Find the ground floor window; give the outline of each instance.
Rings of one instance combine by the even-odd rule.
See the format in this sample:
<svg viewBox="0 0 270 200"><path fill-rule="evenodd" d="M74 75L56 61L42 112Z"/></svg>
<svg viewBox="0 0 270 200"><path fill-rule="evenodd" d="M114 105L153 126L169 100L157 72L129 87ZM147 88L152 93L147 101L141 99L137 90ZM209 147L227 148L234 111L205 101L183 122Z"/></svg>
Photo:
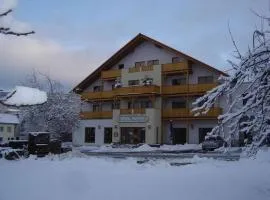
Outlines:
<svg viewBox="0 0 270 200"><path fill-rule="evenodd" d="M112 128L108 127L110 128L104 128L104 143L107 144L108 144L112 143Z"/></svg>
<svg viewBox="0 0 270 200"><path fill-rule="evenodd" d="M187 132L186 128L172 128L172 143L175 144L184 144L188 141L186 139L187 137Z"/></svg>
<svg viewBox="0 0 270 200"><path fill-rule="evenodd" d="M199 128L199 144L203 142L205 139L205 135L206 137L207 133L212 131L212 128Z"/></svg>
<svg viewBox="0 0 270 200"><path fill-rule="evenodd" d="M145 143L145 128L143 127L122 127L121 130L121 143L126 144L132 144Z"/></svg>
<svg viewBox="0 0 270 200"><path fill-rule="evenodd" d="M95 143L95 127L86 127L85 130L85 143Z"/></svg>

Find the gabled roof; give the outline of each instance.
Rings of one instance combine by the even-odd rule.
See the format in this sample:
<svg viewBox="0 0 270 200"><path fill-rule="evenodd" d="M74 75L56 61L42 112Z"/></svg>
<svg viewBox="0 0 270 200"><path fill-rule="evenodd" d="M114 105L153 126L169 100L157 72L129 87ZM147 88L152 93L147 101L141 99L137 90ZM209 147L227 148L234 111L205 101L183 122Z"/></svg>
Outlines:
<svg viewBox="0 0 270 200"><path fill-rule="evenodd" d="M79 93L83 90L97 78L97 77L101 75L101 71L109 69L132 51L138 46L142 43L146 41L150 42L157 46L175 54L185 58L186 59L195 63L197 63L211 70L226 76L228 76L227 74L213 67L194 58L162 43L147 36L143 34L139 33L138 35L131 40L124 46L114 54L98 68L88 76L73 89L74 92L78 92Z"/></svg>

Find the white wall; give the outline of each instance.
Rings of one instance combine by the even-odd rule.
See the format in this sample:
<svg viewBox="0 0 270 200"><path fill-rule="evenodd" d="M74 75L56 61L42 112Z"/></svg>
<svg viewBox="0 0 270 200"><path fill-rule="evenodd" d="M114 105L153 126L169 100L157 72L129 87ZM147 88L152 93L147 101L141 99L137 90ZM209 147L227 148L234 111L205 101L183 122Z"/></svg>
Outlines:
<svg viewBox="0 0 270 200"><path fill-rule="evenodd" d="M156 47L155 45L150 42L144 42L136 48L133 52L129 53L126 57L121 60L115 65L114 64L113 69L118 69L118 65L120 64L124 64L124 68L130 68L135 66L135 62L143 61L154 60L158 59L160 64L169 63L173 62L172 61L172 57L174 57L177 55L160 48Z"/></svg>
<svg viewBox="0 0 270 200"><path fill-rule="evenodd" d="M112 127L112 120L108 119L98 119L96 120L80 120L79 127L75 130L73 132L73 145L77 146L86 145L100 145L104 144L104 128L108 127ZM85 128L88 127L95 127L95 143L85 143ZM100 129L99 127L100 125Z"/></svg>

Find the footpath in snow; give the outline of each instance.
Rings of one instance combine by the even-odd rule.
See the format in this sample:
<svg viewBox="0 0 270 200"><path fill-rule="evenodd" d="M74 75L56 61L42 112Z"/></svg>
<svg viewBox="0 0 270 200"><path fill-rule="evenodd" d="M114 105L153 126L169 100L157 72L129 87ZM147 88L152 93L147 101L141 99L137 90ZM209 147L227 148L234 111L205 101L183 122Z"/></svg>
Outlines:
<svg viewBox="0 0 270 200"><path fill-rule="evenodd" d="M136 159L130 159L97 158L84 156L80 157L76 157L71 154L64 155L39 159L31 158L24 160L14 161L0 160L0 177L2 181L0 183L0 200L22 200L31 199L46 200L50 199L65 200L87 200L91 199L98 200L105 200L103 199L116 200L122 199L129 200L147 200L151 199L160 200L168 199L173 200L185 199L192 200L204 199L211 200L226 200L230 199L241 200L270 200L270 151L259 153L256 159L243 159L229 162L195 157L189 160L192 164L181 166L171 166L166 160L157 160L141 164L137 164Z"/></svg>

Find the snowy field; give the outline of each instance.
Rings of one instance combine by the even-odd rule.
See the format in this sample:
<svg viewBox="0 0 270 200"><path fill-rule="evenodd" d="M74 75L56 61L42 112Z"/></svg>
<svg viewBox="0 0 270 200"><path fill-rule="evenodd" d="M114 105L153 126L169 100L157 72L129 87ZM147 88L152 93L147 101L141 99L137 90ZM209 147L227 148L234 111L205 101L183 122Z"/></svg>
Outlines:
<svg viewBox="0 0 270 200"><path fill-rule="evenodd" d="M148 199L162 200L166 199L171 200L175 199L192 200L206 199L209 200L226 200L230 199L237 200L270 200L270 152L265 152L259 154L256 160L244 159L232 162L220 161L209 159L194 158L189 160L193 164L181 166L171 166L166 160L158 160L138 165L135 159L122 159L83 157L75 157L70 155L63 158L54 157L38 159L30 158L26 160L12 161L0 160L0 200L46 200L50 199L55 200L87 200L92 199L97 200L118 199L132 199L150 200Z"/></svg>

